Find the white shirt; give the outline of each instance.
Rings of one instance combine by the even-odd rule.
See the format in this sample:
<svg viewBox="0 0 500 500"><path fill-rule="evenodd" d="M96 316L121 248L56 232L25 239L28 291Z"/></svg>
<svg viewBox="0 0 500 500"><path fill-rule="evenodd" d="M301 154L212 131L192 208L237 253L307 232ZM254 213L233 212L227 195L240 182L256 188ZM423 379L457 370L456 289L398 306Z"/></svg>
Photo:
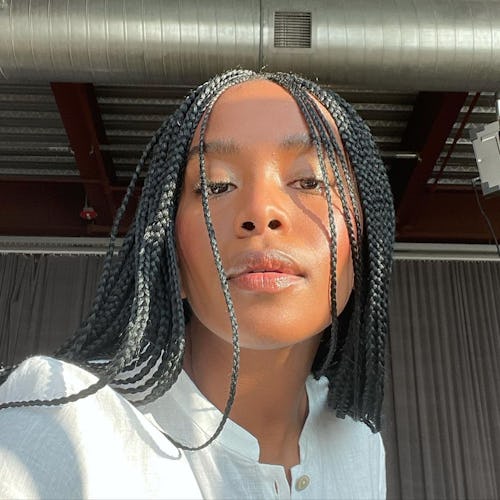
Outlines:
<svg viewBox="0 0 500 500"><path fill-rule="evenodd" d="M206 448L195 452L180 452L163 436L158 427L179 441L191 445L199 445L211 436L222 415L198 390L183 371L177 382L168 393L139 411L109 387L76 402L54 407L0 409L0 498L261 498L366 499L385 498L385 472L384 451L381 438L362 424L336 418L333 412L326 408L327 380L307 379L309 414L300 438L300 464L292 468L292 484L290 489L283 466L258 463L259 449L257 439L229 419L216 441ZM46 399L74 393L95 381L95 376L77 367L48 357L35 357L24 362L0 388L0 402L37 398Z"/></svg>

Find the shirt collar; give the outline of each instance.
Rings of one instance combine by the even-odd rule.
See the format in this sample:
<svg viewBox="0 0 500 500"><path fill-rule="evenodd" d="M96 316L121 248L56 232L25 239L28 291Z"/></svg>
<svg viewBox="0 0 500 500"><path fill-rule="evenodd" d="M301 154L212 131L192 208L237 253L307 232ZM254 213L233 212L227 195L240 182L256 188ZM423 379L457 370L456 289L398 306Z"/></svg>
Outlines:
<svg viewBox="0 0 500 500"><path fill-rule="evenodd" d="M144 408L143 412L167 434L170 428L171 419L185 419L195 426L199 432L172 436L177 440L192 446L198 445L203 443L192 443L193 435L202 435L205 440L209 439L217 428L222 418L222 414L199 390L183 369L176 382L166 394ZM230 419L228 419L216 441L220 445L233 452L251 461L258 461L260 453L259 445L257 439L249 432ZM324 376L317 381L310 375L306 382L306 388L309 404L309 412L300 438L301 454L301 460L306 451L309 431L322 409L326 403L328 381ZM164 412L167 407L170 411Z"/></svg>

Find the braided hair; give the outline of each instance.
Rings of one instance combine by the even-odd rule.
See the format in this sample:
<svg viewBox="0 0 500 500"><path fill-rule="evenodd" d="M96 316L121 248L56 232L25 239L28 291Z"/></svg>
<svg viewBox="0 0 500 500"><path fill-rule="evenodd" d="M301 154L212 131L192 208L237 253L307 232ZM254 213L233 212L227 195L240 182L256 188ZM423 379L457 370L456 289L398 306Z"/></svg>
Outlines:
<svg viewBox="0 0 500 500"><path fill-rule="evenodd" d="M327 185L328 169L332 169L343 211L350 243L354 272L354 287L345 310L337 318L336 295L336 272L337 246L333 204L330 191L325 189L331 238L330 292L332 323L325 331L313 365L313 373L317 378L325 374L329 381L328 404L341 419L347 415L368 425L373 432L380 430L380 414L383 395L385 340L388 329L388 292L394 234L394 213L391 193L385 169L369 129L352 107L338 95L294 74L282 73L257 73L246 70L233 70L213 78L190 93L178 109L161 125L142 154L112 226L110 241L96 295L90 312L80 327L56 353L57 357L91 369L99 375L96 382L78 393L50 400L17 401L0 404L0 408L23 406L51 406L78 400L109 384L135 404L145 404L159 398L175 383L182 368L185 348L185 325L189 318L189 306L182 300L175 242L175 221L190 145L196 129L200 123L200 178L202 206L213 253L232 326L233 358L228 400L220 424L212 437L205 443L193 445L172 441L182 449L195 450L208 445L221 432L235 398L239 365L238 326L211 219L203 147L203 140L210 112L220 95L232 86L256 79L269 80L283 87L297 103L308 126L318 156L322 179ZM143 169L148 169L135 218L120 248L116 250L118 227ZM328 111L337 125L342 144L338 140L319 105ZM0 372L0 383L5 380L14 367L9 367ZM105 358L97 365L90 361Z"/></svg>

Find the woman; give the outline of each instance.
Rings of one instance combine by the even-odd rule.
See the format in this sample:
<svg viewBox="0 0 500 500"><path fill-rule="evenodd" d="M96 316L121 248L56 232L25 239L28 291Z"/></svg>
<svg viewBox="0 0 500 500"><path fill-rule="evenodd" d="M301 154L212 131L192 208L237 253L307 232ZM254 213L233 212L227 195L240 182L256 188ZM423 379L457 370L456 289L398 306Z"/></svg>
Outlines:
<svg viewBox="0 0 500 500"><path fill-rule="evenodd" d="M384 451L378 432L383 391L384 340L387 329L387 294L394 226L392 202L385 171L368 129L350 106L338 96L294 75L257 73L238 70L216 77L194 91L159 130L145 151L115 221L110 247L93 308L86 322L56 355L58 359L34 357L21 364L1 387L0 440L4 460L0 468L0 492L4 496L49 497L291 498L380 498L385 496ZM114 239L120 219L142 167L149 168L136 217L117 258L113 260Z"/></svg>

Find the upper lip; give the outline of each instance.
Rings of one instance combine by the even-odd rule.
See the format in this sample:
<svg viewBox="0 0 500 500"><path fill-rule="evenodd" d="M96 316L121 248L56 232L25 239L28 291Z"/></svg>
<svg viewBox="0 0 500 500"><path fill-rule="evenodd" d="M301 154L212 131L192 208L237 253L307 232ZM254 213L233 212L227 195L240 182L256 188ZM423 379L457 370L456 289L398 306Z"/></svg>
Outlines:
<svg viewBox="0 0 500 500"><path fill-rule="evenodd" d="M226 272L228 279L232 279L244 274L259 272L275 272L302 276L299 265L290 255L280 250L273 249L262 251L250 251L240 254L235 258Z"/></svg>

